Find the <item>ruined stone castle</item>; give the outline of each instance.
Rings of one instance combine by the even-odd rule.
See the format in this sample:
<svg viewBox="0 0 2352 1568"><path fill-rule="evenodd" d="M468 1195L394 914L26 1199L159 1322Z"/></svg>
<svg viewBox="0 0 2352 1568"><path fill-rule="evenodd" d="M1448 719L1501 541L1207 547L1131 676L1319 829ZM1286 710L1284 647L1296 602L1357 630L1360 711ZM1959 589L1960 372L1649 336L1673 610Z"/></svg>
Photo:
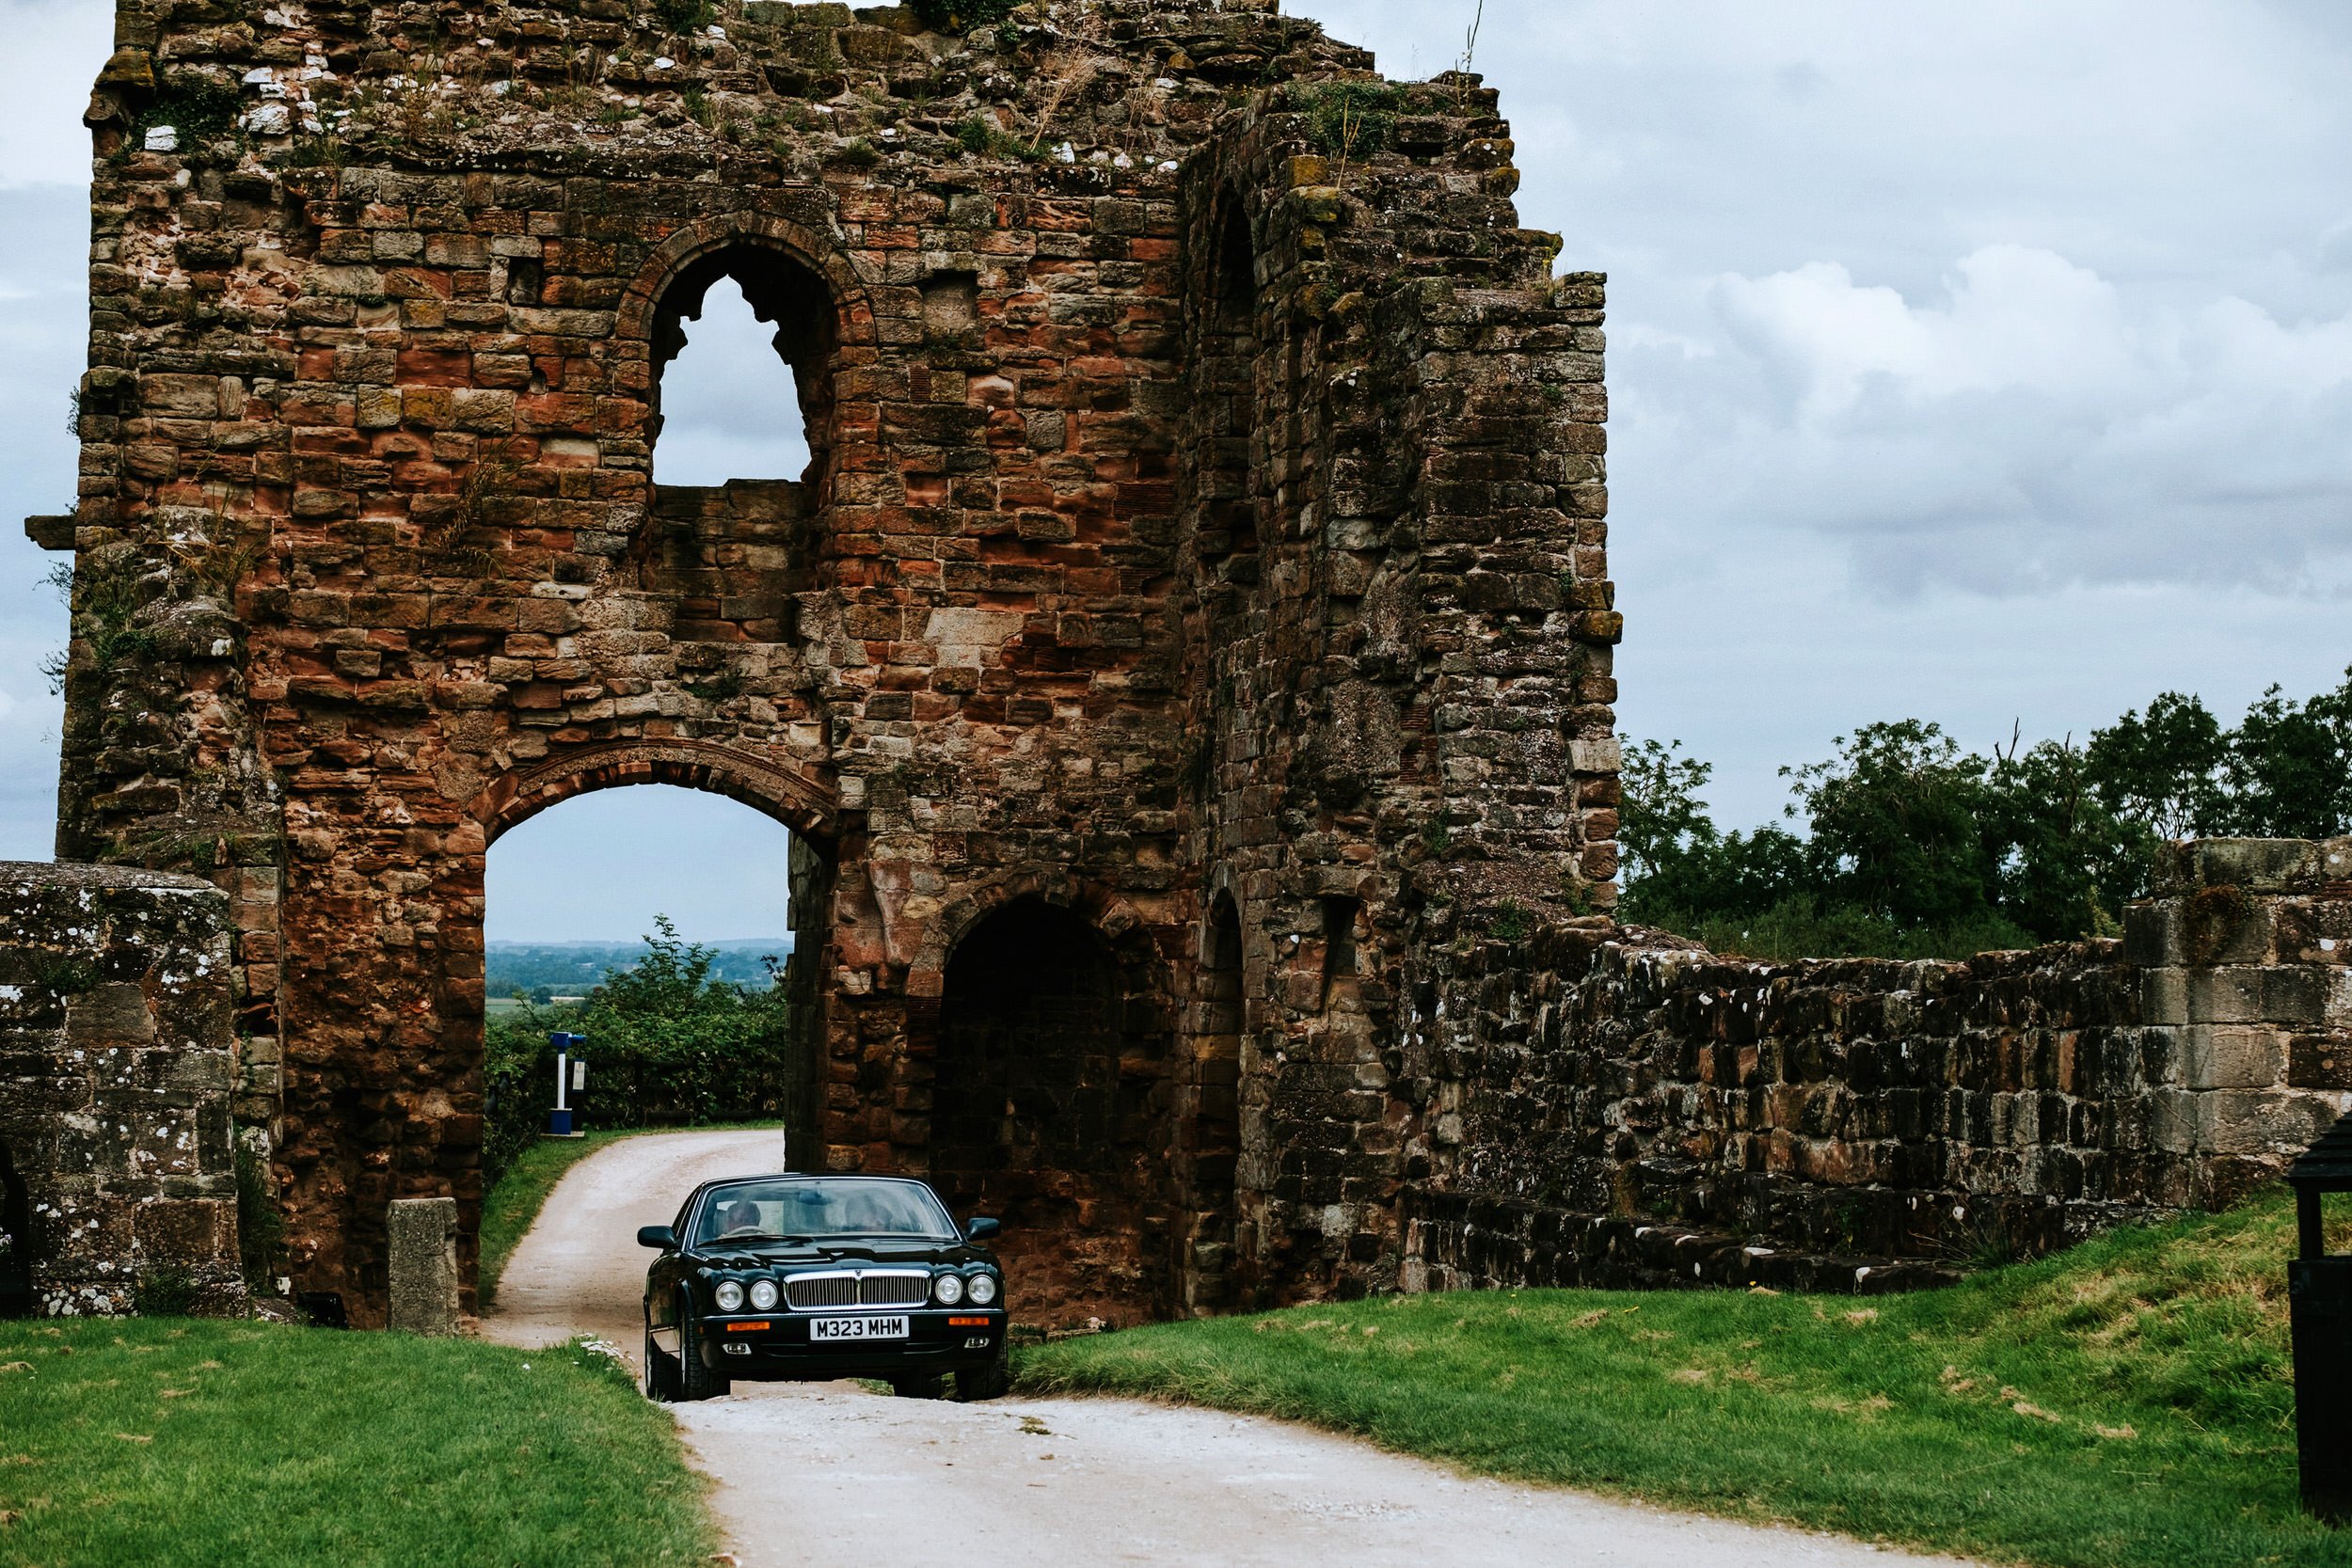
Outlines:
<svg viewBox="0 0 2352 1568"><path fill-rule="evenodd" d="M1402 85L1269 0L931 0L879 9L760 0L119 0L116 48L94 90L90 339L74 511L27 525L75 569L58 852L66 866L15 868L0 929L0 1134L35 1292L52 1310L117 1307L151 1266L234 1273L232 1136L263 1159L296 1283L383 1321L389 1203L454 1196L467 1278L481 1196L484 857L501 832L582 790L662 782L728 794L792 830L793 1006L803 1023L789 1141L812 1167L923 1173L961 1208L1001 1213L1034 1312L1133 1319L1365 1290L1555 1278L1899 1283L1991 1211L2052 1235L2241 1188L2317 1130L2352 1090L2343 846L2187 848L2132 940L1948 964L1749 965L1612 925L1617 794L1603 453L1602 279L1553 270L1560 238L1518 228L1510 130L1474 74ZM710 288L739 286L794 373L808 468L691 489L654 483L665 378Z"/></svg>

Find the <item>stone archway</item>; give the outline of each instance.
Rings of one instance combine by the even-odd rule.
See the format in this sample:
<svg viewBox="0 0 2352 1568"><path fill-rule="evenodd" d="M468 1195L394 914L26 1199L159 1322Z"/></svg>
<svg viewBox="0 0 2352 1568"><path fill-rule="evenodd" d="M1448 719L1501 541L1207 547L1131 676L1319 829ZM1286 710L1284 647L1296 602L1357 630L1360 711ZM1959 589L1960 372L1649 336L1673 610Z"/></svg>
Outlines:
<svg viewBox="0 0 2352 1568"><path fill-rule="evenodd" d="M482 791L469 807L469 815L483 825L485 847L509 829L566 799L598 789L644 784L667 784L726 796L775 818L796 833L829 842L834 837L837 804L831 790L788 764L772 762L737 749L694 739L668 738L596 745L566 753L532 768L502 776Z"/></svg>
<svg viewBox="0 0 2352 1568"><path fill-rule="evenodd" d="M798 1164L815 1163L823 1145L820 1065L824 1050L824 1007L819 985L832 922L838 809L830 790L793 768L737 749L688 738L590 746L492 784L473 802L469 813L483 825L483 854L505 832L567 800L610 789L661 784L715 794L750 807L790 831L788 916L795 943L783 974L798 1057L786 1114L786 1143Z"/></svg>

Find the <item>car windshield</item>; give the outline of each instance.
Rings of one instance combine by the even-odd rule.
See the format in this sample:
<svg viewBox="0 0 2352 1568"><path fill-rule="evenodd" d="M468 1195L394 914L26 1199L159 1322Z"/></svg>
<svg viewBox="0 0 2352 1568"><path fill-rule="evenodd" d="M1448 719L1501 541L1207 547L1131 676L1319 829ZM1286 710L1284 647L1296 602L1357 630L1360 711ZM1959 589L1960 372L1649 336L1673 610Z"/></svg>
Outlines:
<svg viewBox="0 0 2352 1568"><path fill-rule="evenodd" d="M959 1239L952 1217L929 1188L912 1180L811 1179L741 1181L717 1187L707 1195L696 1228L695 1243L784 1237L899 1236L944 1242Z"/></svg>

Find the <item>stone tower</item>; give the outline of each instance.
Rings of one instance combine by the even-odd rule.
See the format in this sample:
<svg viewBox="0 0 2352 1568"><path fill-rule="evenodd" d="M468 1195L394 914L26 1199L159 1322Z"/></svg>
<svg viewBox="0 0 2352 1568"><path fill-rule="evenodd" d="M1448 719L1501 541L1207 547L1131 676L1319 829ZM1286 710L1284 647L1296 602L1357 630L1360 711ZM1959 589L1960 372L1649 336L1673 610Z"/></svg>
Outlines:
<svg viewBox="0 0 2352 1568"><path fill-rule="evenodd" d="M1509 130L1474 75L1390 85L1365 55L1257 0L924 0L903 8L694 0L119 0L117 45L95 91L91 327L76 512L30 526L76 567L58 853L198 874L230 894L236 960L240 1124L269 1143L300 1289L342 1291L358 1322L382 1321L388 1202L453 1195L470 1246L481 1185L484 855L502 831L580 790L660 781L729 794L789 826L802 1061L791 1142L826 1167L926 1173L957 1203L1001 1212L1040 1313L1168 1314L1389 1282L1399 1265L1398 1192L1427 1163L1416 1091L1401 1071L1421 955L1493 926L1609 907L1617 798L1604 526L1601 279L1550 274L1558 238L1518 228ZM653 483L665 370L720 280L740 286L796 376L809 467L692 490Z"/></svg>

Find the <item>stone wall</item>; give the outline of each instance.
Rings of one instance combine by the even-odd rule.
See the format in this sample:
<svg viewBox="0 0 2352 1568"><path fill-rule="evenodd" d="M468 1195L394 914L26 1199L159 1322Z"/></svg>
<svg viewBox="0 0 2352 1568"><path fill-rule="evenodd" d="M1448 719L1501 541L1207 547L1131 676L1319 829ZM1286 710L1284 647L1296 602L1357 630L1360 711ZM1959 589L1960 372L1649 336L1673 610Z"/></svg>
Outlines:
<svg viewBox="0 0 2352 1568"><path fill-rule="evenodd" d="M0 863L0 1174L12 1213L0 1243L0 1269L30 1287L24 1309L49 1316L128 1311L139 1282L162 1271L183 1272L202 1303L224 1309L241 1298L230 1105L234 1071L229 900L210 884L186 877L102 867Z"/></svg>
<svg viewBox="0 0 2352 1568"><path fill-rule="evenodd" d="M2168 847L2158 863L2156 897L2129 911L2125 938L1939 963L1857 959L1767 965L1717 957L1676 938L1589 921L1459 944L1422 978L1406 1054L1418 1108L1401 1282L1409 1288L1506 1284L1742 1284L1873 1291L1940 1281L1956 1263L2064 1245L2115 1221L2229 1203L2279 1171L2352 1103L2352 841L2210 841Z"/></svg>

